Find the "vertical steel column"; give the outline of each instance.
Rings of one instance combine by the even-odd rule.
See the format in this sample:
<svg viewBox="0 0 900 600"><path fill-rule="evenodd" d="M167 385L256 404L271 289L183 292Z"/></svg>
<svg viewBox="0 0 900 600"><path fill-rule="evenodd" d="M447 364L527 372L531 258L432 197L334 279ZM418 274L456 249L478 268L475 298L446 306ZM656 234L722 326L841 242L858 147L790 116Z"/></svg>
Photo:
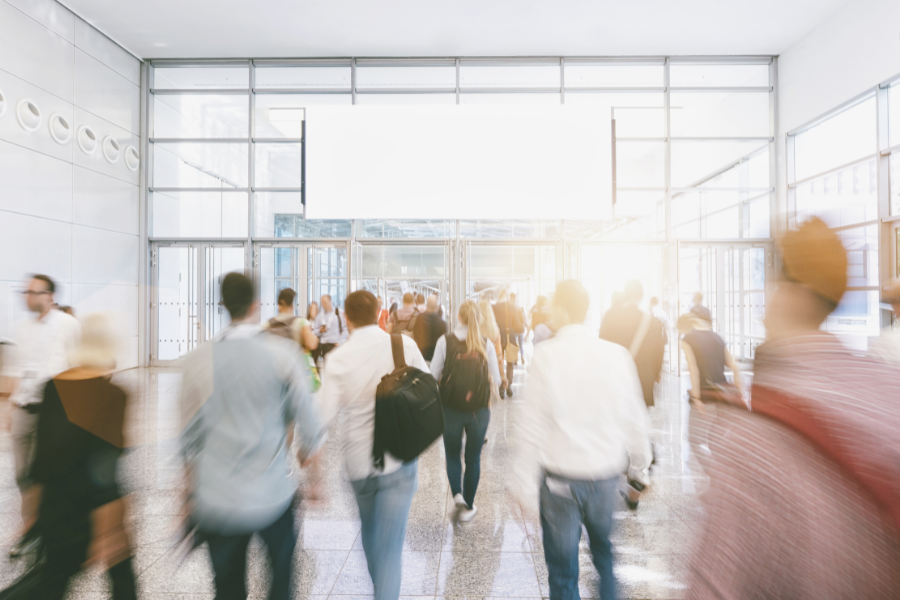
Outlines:
<svg viewBox="0 0 900 600"><path fill-rule="evenodd" d="M456 104L459 105L460 103L460 59L456 57L455 62L455 77L456 75L455 84L455 90Z"/></svg>
<svg viewBox="0 0 900 600"><path fill-rule="evenodd" d="M255 148L253 140L255 133L255 63L251 60L248 65L249 73L248 107L249 111L248 136L248 224L247 239L245 244L244 253L245 258L244 263L245 273L253 279L255 270L259 265L258 249L254 249L252 242L254 234L254 210L256 201L255 194Z"/></svg>
<svg viewBox="0 0 900 600"><path fill-rule="evenodd" d="M357 78L356 71L357 66L356 62L356 58L351 58L351 100L353 105L357 104L356 103L356 86L357 88L356 79Z"/></svg>
<svg viewBox="0 0 900 600"><path fill-rule="evenodd" d="M561 56L560 61L560 98L561 104L565 104L565 58Z"/></svg>
<svg viewBox="0 0 900 600"><path fill-rule="evenodd" d="M879 303L884 285L897 275L896 270L897 261L893 230L894 223L883 221L891 216L890 195L890 155L882 155L881 151L890 147L889 130L889 89L888 84L876 86L876 109L877 129L876 142L877 212L880 222L878 229L879 267ZM880 327L890 326L892 318L892 311L883 309L880 312Z"/></svg>
<svg viewBox="0 0 900 600"><path fill-rule="evenodd" d="M149 366L154 357L155 348L151 341L154 328L154 316L158 310L152 279L152 273L155 261L149 243L150 210L149 195L149 173L151 173L149 143L152 106L149 92L152 81L152 69L148 63L142 61L140 69L141 92L140 99L140 152L141 156L139 178L139 246L142 258L139 262L138 315L139 349L138 366Z"/></svg>

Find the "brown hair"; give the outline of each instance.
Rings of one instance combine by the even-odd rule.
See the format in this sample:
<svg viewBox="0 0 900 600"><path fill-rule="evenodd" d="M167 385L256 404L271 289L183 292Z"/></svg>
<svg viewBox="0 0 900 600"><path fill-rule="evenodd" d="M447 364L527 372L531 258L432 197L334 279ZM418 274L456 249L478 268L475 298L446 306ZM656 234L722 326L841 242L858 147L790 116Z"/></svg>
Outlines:
<svg viewBox="0 0 900 600"><path fill-rule="evenodd" d="M224 277L221 288L222 301L226 308L229 312L232 320L244 318L246 315L255 298L254 288L250 279L241 273L231 272Z"/></svg>
<svg viewBox="0 0 900 600"><path fill-rule="evenodd" d="M348 321L352 323L355 327L360 327L377 324L378 322L378 303L376 297L368 291L363 290L359 290L349 294L344 301L344 313Z"/></svg>

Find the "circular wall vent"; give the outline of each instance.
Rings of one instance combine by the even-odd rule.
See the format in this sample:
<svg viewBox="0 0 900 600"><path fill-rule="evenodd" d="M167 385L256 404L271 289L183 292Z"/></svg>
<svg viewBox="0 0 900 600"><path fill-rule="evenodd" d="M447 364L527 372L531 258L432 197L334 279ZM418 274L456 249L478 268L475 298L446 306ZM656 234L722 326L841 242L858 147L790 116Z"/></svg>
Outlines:
<svg viewBox="0 0 900 600"><path fill-rule="evenodd" d="M120 147L118 142L114 139L108 136L103 141L103 153L108 162L115 163L118 161L120 154Z"/></svg>
<svg viewBox="0 0 900 600"><path fill-rule="evenodd" d="M89 155L93 154L97 145L97 136L91 128L87 126L82 126L78 129L77 140L78 144L82 151Z"/></svg>
<svg viewBox="0 0 900 600"><path fill-rule="evenodd" d="M128 145L125 150L125 163L128 169L132 171L137 171L140 165L140 156L137 150L134 146Z"/></svg>
<svg viewBox="0 0 900 600"><path fill-rule="evenodd" d="M49 125L50 133L54 140L60 144L65 144L69 142L71 138L71 126L66 118L59 114L55 114L50 117Z"/></svg>
<svg viewBox="0 0 900 600"><path fill-rule="evenodd" d="M8 104L6 96L4 92L0 89L0 118L5 114Z"/></svg>
<svg viewBox="0 0 900 600"><path fill-rule="evenodd" d="M40 128L42 121L42 114L39 108L34 102L27 98L22 98L17 104L17 117L20 124L27 132L32 133L36 131Z"/></svg>

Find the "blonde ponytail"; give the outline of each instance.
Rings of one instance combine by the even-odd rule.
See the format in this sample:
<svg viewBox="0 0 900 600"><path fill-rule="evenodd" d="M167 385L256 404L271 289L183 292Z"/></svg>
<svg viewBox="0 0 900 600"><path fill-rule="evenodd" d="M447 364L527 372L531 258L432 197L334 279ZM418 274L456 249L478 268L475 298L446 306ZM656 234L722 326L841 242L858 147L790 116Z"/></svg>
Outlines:
<svg viewBox="0 0 900 600"><path fill-rule="evenodd" d="M467 300L460 306L459 315L460 322L468 327L466 342L467 353L477 352L487 360L487 354L479 327L479 315L478 308L475 302L471 300Z"/></svg>

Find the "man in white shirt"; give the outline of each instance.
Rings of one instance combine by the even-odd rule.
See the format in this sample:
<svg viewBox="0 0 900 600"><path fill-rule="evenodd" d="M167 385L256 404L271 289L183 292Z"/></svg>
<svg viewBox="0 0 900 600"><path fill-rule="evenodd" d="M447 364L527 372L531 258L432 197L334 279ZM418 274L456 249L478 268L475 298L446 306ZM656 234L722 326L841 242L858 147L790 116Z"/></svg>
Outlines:
<svg viewBox="0 0 900 600"><path fill-rule="evenodd" d="M34 456L39 408L43 399L43 391L46 384L52 377L70 368L69 355L78 345L82 329L77 320L55 308L55 283L47 275L34 275L24 293L28 310L37 316L19 322L4 365L4 390L10 397L11 408L10 425L12 435L16 480L22 496L22 515L26 530L30 530L36 515L36 508L29 472ZM32 536L26 534L20 542L9 553L15 557L27 550Z"/></svg>
<svg viewBox="0 0 900 600"><path fill-rule="evenodd" d="M348 341L328 355L319 397L325 421L332 421L341 411L344 415L342 444L346 470L354 490L362 523L361 536L370 575L373 582L375 600L395 600L399 597L401 577L401 556L411 502L417 488L417 461L403 463L386 452L383 469L375 469L373 458L376 389L382 378L394 370L390 336L378 326L378 306L376 297L363 290L351 293L345 300L345 313L350 334ZM428 373L428 368L414 340L402 335L404 355L407 364Z"/></svg>
<svg viewBox="0 0 900 600"><path fill-rule="evenodd" d="M346 323L342 320L339 310L334 306L330 295L326 294L321 296L321 309L317 315L313 324L313 331L319 338L318 348L313 353L314 362L324 357L346 339L348 333Z"/></svg>
<svg viewBox="0 0 900 600"><path fill-rule="evenodd" d="M610 537L619 478L627 465L632 478L643 478L638 474L648 467L651 459L646 409L635 364L628 350L619 345L600 339L583 324L590 303L587 292L579 282L570 280L558 284L551 304L554 323L558 328L554 337L536 346L527 381L521 413L520 452L515 464L512 491L524 507L526 495L539 481L540 513L551 598L578 598L579 542L583 525L588 532L593 561L600 575L600 599L616 599L616 586Z"/></svg>

